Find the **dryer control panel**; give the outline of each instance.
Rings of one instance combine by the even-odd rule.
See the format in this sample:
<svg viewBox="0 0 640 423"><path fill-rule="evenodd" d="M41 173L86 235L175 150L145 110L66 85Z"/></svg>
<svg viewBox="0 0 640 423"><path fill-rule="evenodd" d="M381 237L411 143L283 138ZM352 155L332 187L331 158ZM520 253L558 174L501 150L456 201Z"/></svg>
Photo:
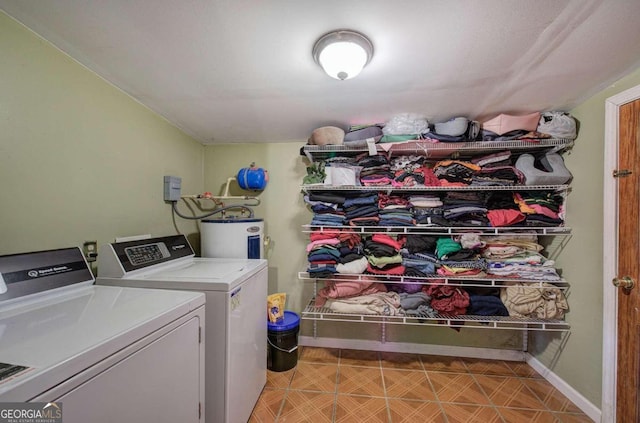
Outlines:
<svg viewBox="0 0 640 423"><path fill-rule="evenodd" d="M28 295L76 284L90 285L94 282L94 278L81 250L77 247L52 250L39 251L0 256L0 278L3 282L4 289L0 289L0 305L6 300L10 300Z"/></svg>

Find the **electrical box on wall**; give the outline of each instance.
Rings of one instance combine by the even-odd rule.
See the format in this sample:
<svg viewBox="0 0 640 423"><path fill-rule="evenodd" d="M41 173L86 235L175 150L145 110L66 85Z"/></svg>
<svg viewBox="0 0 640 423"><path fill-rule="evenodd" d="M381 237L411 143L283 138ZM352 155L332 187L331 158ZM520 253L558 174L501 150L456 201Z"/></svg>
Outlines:
<svg viewBox="0 0 640 423"><path fill-rule="evenodd" d="M98 253L97 250L97 241L93 240L91 241L85 241L83 244L83 253L88 263L89 262L93 262L97 260Z"/></svg>
<svg viewBox="0 0 640 423"><path fill-rule="evenodd" d="M181 178L174 176L164 176L164 200L173 202L175 201L179 201L181 196Z"/></svg>

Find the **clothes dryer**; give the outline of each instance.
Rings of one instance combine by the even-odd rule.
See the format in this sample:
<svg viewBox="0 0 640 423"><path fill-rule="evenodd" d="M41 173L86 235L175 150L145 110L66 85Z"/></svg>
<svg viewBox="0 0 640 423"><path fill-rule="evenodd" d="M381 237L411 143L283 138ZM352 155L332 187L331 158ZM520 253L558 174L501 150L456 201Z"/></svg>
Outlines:
<svg viewBox="0 0 640 423"><path fill-rule="evenodd" d="M204 345L199 338L204 321L204 294L191 292L95 286L93 276L79 247L55 250L0 256L0 278L7 290L0 296L0 408L10 407L14 410L24 403L56 404L49 407L49 412L59 412L64 423L151 422L204 422Z"/></svg>
<svg viewBox="0 0 640 423"><path fill-rule="evenodd" d="M266 382L267 348L267 325L266 308L267 286L267 261L259 259L198 258L183 234L157 238L107 244L101 248L98 258L98 275L96 283L103 285L166 289L202 292L206 295L205 313L206 317L205 373L206 417L208 423L246 423Z"/></svg>

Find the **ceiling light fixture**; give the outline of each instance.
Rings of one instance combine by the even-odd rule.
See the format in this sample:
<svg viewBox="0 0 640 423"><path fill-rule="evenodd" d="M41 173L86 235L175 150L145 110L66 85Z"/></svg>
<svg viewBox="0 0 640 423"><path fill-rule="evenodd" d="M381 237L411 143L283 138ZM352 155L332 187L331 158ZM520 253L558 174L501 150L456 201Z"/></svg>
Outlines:
<svg viewBox="0 0 640 423"><path fill-rule="evenodd" d="M373 45L367 37L360 33L350 30L337 30L326 34L319 38L314 45L312 53L315 60L329 76L341 80L350 79L358 75L369 62L373 55Z"/></svg>

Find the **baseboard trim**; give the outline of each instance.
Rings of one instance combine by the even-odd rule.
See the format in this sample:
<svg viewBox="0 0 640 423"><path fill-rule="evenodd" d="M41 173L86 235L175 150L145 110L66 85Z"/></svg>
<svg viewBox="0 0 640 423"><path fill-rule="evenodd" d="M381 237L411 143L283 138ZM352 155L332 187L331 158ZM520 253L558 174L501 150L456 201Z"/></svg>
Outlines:
<svg viewBox="0 0 640 423"><path fill-rule="evenodd" d="M601 422L602 414L601 410L587 399L581 394L536 358L527 353L526 356L526 362L549 382L553 386L570 400L590 418L595 422Z"/></svg>
<svg viewBox="0 0 640 423"><path fill-rule="evenodd" d="M387 342L383 343L378 341L366 340L319 337L315 338L311 336L299 336L298 343L301 346L363 350L420 354L450 356L473 358L481 358L510 361L525 361L526 357L524 352L516 350L484 348L442 345L393 342Z"/></svg>

